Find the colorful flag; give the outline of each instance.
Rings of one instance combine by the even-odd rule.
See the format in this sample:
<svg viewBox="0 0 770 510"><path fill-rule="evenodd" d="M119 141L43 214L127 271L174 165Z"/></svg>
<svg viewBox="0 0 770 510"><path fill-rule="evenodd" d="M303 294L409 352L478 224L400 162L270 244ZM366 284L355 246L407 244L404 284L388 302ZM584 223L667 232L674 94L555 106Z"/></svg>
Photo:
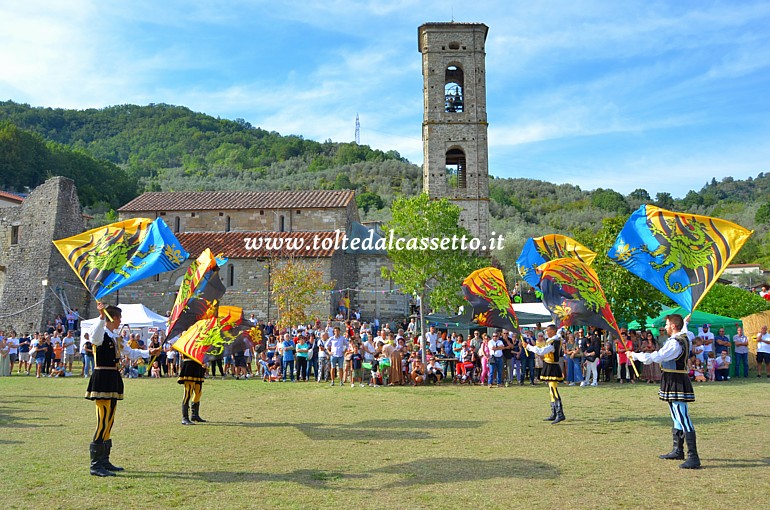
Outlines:
<svg viewBox="0 0 770 510"><path fill-rule="evenodd" d="M215 257L207 247L196 260L192 262L185 275L179 289L170 315L166 337L173 338L186 330L205 317L218 315L218 302L225 293L225 287L219 276L219 266L225 263L226 259Z"/></svg>
<svg viewBox="0 0 770 510"><path fill-rule="evenodd" d="M158 218L154 221L144 218L135 218L90 230L72 237L53 241L55 245L92 295L98 300L120 288L145 278L178 268L189 256L182 246L162 219Z"/></svg>
<svg viewBox="0 0 770 510"><path fill-rule="evenodd" d="M242 321L243 312L241 308L229 306L221 306L215 301L210 308L211 313L199 320L172 341L172 347L179 352L203 365L205 355L210 354L216 356L250 349L261 342L261 331L247 322Z"/></svg>
<svg viewBox="0 0 770 510"><path fill-rule="evenodd" d="M548 261L560 258L573 258L584 262L589 266L596 256L594 252L567 236L556 234L551 234L542 237L530 238L526 241L521 254L517 261L517 268L523 279L533 287L537 287L541 277L536 273L536 268Z"/></svg>
<svg viewBox="0 0 770 510"><path fill-rule="evenodd" d="M630 216L608 253L610 259L649 283L690 312L694 310L753 232L726 220L704 216L672 212L650 205L643 205Z"/></svg>
<svg viewBox="0 0 770 510"><path fill-rule="evenodd" d="M512 331L518 331L518 323L502 273L498 268L488 267L475 271L464 280L462 286L465 299L473 306L473 319L483 326L500 328Z"/></svg>
<svg viewBox="0 0 770 510"><path fill-rule="evenodd" d="M579 260L570 258L562 258L546 262L537 268L537 272L541 275L540 288L543 294L543 303L551 313L553 320L560 326L569 327L575 325L596 326L606 331L613 330L620 335L618 326L596 274L587 264Z"/></svg>

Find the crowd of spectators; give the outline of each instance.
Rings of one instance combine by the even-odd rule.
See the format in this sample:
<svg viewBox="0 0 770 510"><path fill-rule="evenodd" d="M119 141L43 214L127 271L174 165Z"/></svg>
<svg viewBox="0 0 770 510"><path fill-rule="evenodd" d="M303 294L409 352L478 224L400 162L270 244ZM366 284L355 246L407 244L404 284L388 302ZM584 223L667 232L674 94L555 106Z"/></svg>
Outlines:
<svg viewBox="0 0 770 510"><path fill-rule="evenodd" d="M544 344L546 336L542 327L522 328L520 336L501 330L488 332L484 329L473 330L467 337L461 333L448 333L431 326L425 337L426 356L423 362L418 325L414 319L400 323L367 322L354 319L313 323L280 330L270 322L257 321L252 314L250 321L263 332L261 345L242 344L237 350L206 356L207 377L255 378L268 382L317 382L333 385L386 386L449 382L457 384L476 384L495 387L538 383L543 363L541 358L526 351L525 345ZM652 332L621 329L621 338L609 339L601 330L579 328L565 334L561 363L567 385L596 386L600 383L657 383L662 375L657 364L631 366L627 351L650 352L657 350L666 339L663 328L656 337ZM50 321L44 332L26 335L0 331L0 375L25 374L39 377L90 376L93 369L93 348L86 333L79 347L76 334L79 318L66 316ZM739 376L748 377L748 340L740 327L731 339L721 327L714 335L707 323L689 333L692 353L687 367L694 381L726 381ZM132 348L163 347L160 355L152 359L122 360L120 368L124 377L177 377L182 358L163 337L162 332L152 333L147 339L123 330ZM766 377L770 377L770 335L764 326L757 336L758 377L764 365ZM82 359L79 373L72 373L75 357Z"/></svg>

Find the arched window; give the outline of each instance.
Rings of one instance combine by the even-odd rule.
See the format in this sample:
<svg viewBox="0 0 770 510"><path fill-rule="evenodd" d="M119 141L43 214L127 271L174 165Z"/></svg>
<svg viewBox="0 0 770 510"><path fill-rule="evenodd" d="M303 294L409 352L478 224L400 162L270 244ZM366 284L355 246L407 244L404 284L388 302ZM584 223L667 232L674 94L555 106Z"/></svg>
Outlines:
<svg viewBox="0 0 770 510"><path fill-rule="evenodd" d="M463 94L464 84L464 74L461 68L456 65L449 65L445 71L445 111L451 113L460 113L464 111L464 98Z"/></svg>
<svg viewBox="0 0 770 510"><path fill-rule="evenodd" d="M447 151L445 158L445 164L447 181L448 187L466 188L467 184L466 177L466 162L465 153L460 149L454 148Z"/></svg>
<svg viewBox="0 0 770 510"><path fill-rule="evenodd" d="M228 264L227 269L227 286L229 287L233 287L234 285L234 268L233 264Z"/></svg>

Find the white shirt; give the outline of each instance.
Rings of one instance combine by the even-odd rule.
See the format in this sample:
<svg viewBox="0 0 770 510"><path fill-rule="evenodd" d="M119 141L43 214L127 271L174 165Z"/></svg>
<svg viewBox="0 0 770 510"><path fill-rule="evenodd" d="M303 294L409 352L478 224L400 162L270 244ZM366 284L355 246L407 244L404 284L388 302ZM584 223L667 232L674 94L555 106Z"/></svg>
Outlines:
<svg viewBox="0 0 770 510"><path fill-rule="evenodd" d="M632 359L640 361L644 364L659 363L676 359L681 353L681 348L677 340L673 337L670 337L660 349L651 353L630 352L629 355Z"/></svg>
<svg viewBox="0 0 770 510"><path fill-rule="evenodd" d="M770 344L761 342L758 341L757 346L757 352L768 353L770 353ZM770 333L764 335L763 336L762 334L761 339L767 342L770 342Z"/></svg>
<svg viewBox="0 0 770 510"><path fill-rule="evenodd" d="M74 337L70 338L71 337L64 337L62 340L62 345L64 349L65 354L70 355L74 355Z"/></svg>
<svg viewBox="0 0 770 510"><path fill-rule="evenodd" d="M437 351L437 345L438 333L434 333L428 332L426 334L426 338L429 344L429 349L434 352Z"/></svg>
<svg viewBox="0 0 770 510"><path fill-rule="evenodd" d="M99 346L104 342L104 336L105 332L109 336L117 343L120 345L120 354L127 357L132 360L148 357L150 356L148 349L132 349L129 344L126 337L122 337L116 332L105 328L106 323L104 319L100 319L94 328L91 338L94 349Z"/></svg>
<svg viewBox="0 0 770 510"><path fill-rule="evenodd" d="M708 333L701 330L700 329L698 337L699 336L704 339L704 345L703 343L704 352L706 355L713 350L714 346L714 340L715 336L709 329ZM711 342L710 344L706 344L705 340L710 340Z"/></svg>
<svg viewBox="0 0 770 510"><path fill-rule="evenodd" d="M490 339L488 342L488 346L490 353L495 357L502 357L503 353L502 349L496 350L497 347L501 348L505 345L503 341L499 339L498 340Z"/></svg>
<svg viewBox="0 0 770 510"><path fill-rule="evenodd" d="M17 354L18 350L19 343L19 339L11 337L12 338L6 338L6 342L8 347L9 347L9 354Z"/></svg>

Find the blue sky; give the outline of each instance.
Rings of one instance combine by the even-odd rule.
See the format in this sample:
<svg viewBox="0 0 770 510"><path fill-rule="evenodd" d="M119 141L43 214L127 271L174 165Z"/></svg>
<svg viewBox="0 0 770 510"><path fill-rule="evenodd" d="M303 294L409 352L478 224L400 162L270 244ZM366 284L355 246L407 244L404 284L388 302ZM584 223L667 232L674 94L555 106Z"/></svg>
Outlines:
<svg viewBox="0 0 770 510"><path fill-rule="evenodd" d="M490 174L499 177L525 177L579 185L585 189L608 187L627 193L639 187L680 197L715 177L747 178L770 168L770 1L484 1L470 2L402 0L358 1L201 0L197 1L0 0L0 99L52 107L83 108L125 104L170 103L228 119L242 118L262 128L316 140L353 141L356 113L361 119L361 142L383 150L396 150L415 163L422 163L422 91L421 56L417 49L417 26L430 21L482 22L488 25L487 66Z"/></svg>

